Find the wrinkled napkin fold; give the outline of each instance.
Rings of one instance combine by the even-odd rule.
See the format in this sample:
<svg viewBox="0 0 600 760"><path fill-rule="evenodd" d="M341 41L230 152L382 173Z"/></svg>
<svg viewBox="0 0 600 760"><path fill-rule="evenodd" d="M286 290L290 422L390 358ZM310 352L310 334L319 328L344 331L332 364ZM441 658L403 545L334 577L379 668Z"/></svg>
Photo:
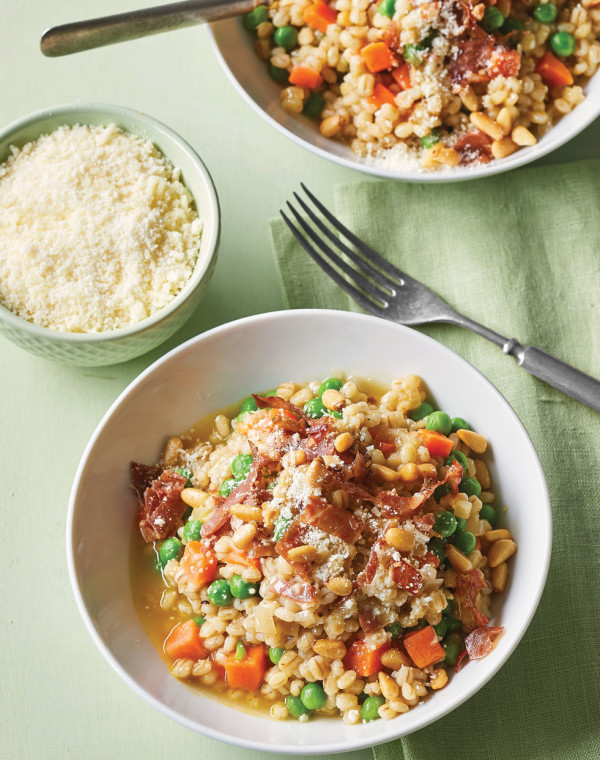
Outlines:
<svg viewBox="0 0 600 760"><path fill-rule="evenodd" d="M594 376L600 376L600 161L534 168L467 183L426 185L385 182L363 182L335 187L333 211L348 227L380 253L441 295L451 306L500 333L540 347ZM552 561L547 583L537 614L518 648L493 680L458 709L429 727L373 749L376 760L528 760L547 759L590 760L600 757L600 416L526 373L496 347L467 330L447 325L426 326L421 330L459 353L488 377L510 402L526 427L541 458L550 491L554 521ZM280 219L270 221L271 238L287 308L359 309L304 253ZM518 477L518 461L505 477Z"/></svg>

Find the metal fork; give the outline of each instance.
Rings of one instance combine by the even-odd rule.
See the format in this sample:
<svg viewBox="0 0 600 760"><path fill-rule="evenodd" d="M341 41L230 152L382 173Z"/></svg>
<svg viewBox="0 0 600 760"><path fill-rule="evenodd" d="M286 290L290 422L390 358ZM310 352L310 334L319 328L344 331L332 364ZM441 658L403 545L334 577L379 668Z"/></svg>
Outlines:
<svg viewBox="0 0 600 760"><path fill-rule="evenodd" d="M522 345L514 338L507 338L459 313L450 307L430 289L390 263L347 228L301 183L302 189L321 215L352 247L334 233L302 198L294 191L294 198L312 225L288 201L287 205L296 224L280 209L280 214L296 239L306 252L341 288L366 310L377 316L409 326L428 323L445 322L468 328L496 344L507 354L514 357L520 366L540 379L595 410L600 412L600 382L534 346Z"/></svg>

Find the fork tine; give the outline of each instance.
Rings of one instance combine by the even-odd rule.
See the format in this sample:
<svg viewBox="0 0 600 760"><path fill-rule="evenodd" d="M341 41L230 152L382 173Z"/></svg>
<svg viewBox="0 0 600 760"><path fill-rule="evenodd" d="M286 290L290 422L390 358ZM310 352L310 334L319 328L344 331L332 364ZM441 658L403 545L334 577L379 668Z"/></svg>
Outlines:
<svg viewBox="0 0 600 760"><path fill-rule="evenodd" d="M342 260L334 250L327 245L298 213L291 203L287 202L288 207L304 232L329 260L345 273L352 280L373 299L384 303L379 304L388 307L384 297L391 295L384 291L378 286L364 277L361 272L357 271L349 266L346 262Z"/></svg>
<svg viewBox="0 0 600 760"><path fill-rule="evenodd" d="M401 281L406 281L417 282L398 268L388 262L388 261L355 235L332 214L310 191L301 181L301 186L307 195L327 220L357 248L362 253L370 258L375 264L393 277Z"/></svg>
<svg viewBox="0 0 600 760"><path fill-rule="evenodd" d="M305 251L322 270L332 279L352 298L367 311L385 317L385 310L369 299L360 291L348 282L313 248L305 237L300 232L287 216L283 210L280 210L280 214L295 238Z"/></svg>
<svg viewBox="0 0 600 760"><path fill-rule="evenodd" d="M364 271L381 286L388 289L388 295L391 296L395 295L398 284L376 269L365 259L360 257L329 229L295 191L293 195L301 206L303 210L315 225L334 245L341 249L350 260L359 268Z"/></svg>

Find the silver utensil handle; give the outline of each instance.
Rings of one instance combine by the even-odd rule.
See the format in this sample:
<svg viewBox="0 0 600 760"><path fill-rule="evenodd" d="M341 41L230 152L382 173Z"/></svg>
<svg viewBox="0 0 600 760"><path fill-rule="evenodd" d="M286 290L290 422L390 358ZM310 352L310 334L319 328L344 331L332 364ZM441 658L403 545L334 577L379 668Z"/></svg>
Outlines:
<svg viewBox="0 0 600 760"><path fill-rule="evenodd" d="M254 0L187 0L182 2L67 24L51 28L43 34L40 45L43 54L50 57L62 56L120 42L132 40L151 35L235 16L251 11L257 4Z"/></svg>
<svg viewBox="0 0 600 760"><path fill-rule="evenodd" d="M514 339L510 339L503 347L505 353L516 358L519 365L532 374L545 382L593 409L600 412L600 382L558 359L550 354L534 346L524 346Z"/></svg>

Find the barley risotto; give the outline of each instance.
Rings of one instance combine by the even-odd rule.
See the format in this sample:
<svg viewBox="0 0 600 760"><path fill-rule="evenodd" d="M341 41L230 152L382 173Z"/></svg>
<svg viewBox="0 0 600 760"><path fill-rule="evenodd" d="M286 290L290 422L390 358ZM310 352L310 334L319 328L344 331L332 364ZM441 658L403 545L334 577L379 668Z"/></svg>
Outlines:
<svg viewBox="0 0 600 760"><path fill-rule="evenodd" d="M501 159L526 146L534 145L549 128L584 99L583 86L600 65L600 2L596 0L483 0L330 0L272 0L244 17L245 26L255 35L256 54L267 62L271 77L281 85L281 105L288 113L316 119L322 135L348 144L354 152L392 170L440 169Z"/></svg>
<svg viewBox="0 0 600 760"><path fill-rule="evenodd" d="M491 653L504 629L490 625L492 597L507 586L508 561L517 548L509 531L498 526L501 516L485 459L488 442L463 419L435 409L419 376L396 378L386 390L371 380L345 379L340 375L309 383L284 382L276 390L247 397L240 405L205 419L181 437L170 437L158 465L131 464L132 484L139 496L138 530L133 537L131 572L135 601L144 626L176 677L227 698L239 706L268 711L272 718L307 720L312 714L342 717L347 724L399 716L415 706L432 691L442 689L465 658L480 659Z"/></svg>

